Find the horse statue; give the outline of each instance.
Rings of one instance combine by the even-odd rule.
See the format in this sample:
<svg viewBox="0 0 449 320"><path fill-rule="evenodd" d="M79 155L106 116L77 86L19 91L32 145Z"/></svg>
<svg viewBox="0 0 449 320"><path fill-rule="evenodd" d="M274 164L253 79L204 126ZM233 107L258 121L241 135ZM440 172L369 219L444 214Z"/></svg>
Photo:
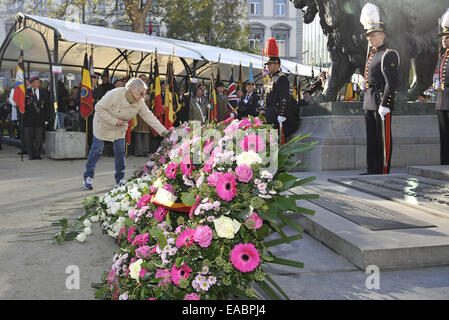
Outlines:
<svg viewBox="0 0 449 320"><path fill-rule="evenodd" d="M438 60L439 36L438 38L439 26L438 19L442 16L448 7L447 0L420 1L416 0L398 0L394 1L384 0L347 0L343 1L333 0L291 0L296 8L303 10L303 21L307 24L311 23L318 14L322 30L327 39L327 45L332 61L328 79L323 92L324 101L335 101L339 91L351 78L356 71L363 74L367 54L368 44L364 36L364 30L360 20L361 9L368 1L380 8L380 15L386 27L386 42L387 46L398 51L400 55L400 63L398 93L397 98L402 99L414 100L432 85L433 76ZM413 82L409 85L411 67L413 71Z"/></svg>

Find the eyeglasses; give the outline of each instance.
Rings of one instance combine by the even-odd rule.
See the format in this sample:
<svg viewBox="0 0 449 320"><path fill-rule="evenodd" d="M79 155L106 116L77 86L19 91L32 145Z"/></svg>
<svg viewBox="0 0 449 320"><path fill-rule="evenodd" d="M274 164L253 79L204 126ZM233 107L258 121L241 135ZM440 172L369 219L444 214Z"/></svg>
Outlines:
<svg viewBox="0 0 449 320"><path fill-rule="evenodd" d="M141 96L142 97L146 96L147 92L146 94L146 91L142 92L143 91L137 91L137 94Z"/></svg>

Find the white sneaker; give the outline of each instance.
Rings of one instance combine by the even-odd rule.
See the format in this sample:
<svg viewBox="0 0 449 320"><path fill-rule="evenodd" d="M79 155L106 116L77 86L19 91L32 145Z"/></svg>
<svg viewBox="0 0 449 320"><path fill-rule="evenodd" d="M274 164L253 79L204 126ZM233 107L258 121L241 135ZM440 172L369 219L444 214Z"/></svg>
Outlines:
<svg viewBox="0 0 449 320"><path fill-rule="evenodd" d="M120 181L116 183L115 187L120 187L126 185L127 181L125 179L121 179Z"/></svg>
<svg viewBox="0 0 449 320"><path fill-rule="evenodd" d="M87 190L91 190L93 189L92 182L93 179L90 177L86 177L83 182L83 189Z"/></svg>

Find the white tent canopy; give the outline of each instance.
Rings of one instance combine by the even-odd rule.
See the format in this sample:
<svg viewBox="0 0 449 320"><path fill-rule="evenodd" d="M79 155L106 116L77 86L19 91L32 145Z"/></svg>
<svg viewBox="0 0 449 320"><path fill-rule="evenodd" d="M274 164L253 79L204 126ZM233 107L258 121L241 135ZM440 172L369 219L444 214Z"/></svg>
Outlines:
<svg viewBox="0 0 449 320"><path fill-rule="evenodd" d="M16 23L15 28L6 39L0 50L0 55L4 49L2 64L2 69L15 69L21 45L24 51L25 68L29 65L30 71L48 71L50 62L62 66L62 73L80 73L86 48L89 56L92 52L96 71L101 72L108 66L110 73L116 70L114 75L124 75L127 69L126 54L133 72L139 73L149 73L151 58L157 50L160 74L165 74L166 64L169 58L174 53L174 71L176 75L191 77L195 60L197 69L197 78L209 79L211 70L209 62L217 63L220 57L220 73L223 81L229 81L231 66L234 66L234 80L238 81L238 67L241 63L243 70L243 82L248 79L250 61L253 61L254 75L260 74L262 70L262 58L258 55L217 47L190 42L125 31L97 26L83 24L19 13L16 17ZM295 63L285 59L280 59L283 72L307 76L311 76L311 67ZM56 47L58 56L52 56ZM314 74L318 74L317 67Z"/></svg>

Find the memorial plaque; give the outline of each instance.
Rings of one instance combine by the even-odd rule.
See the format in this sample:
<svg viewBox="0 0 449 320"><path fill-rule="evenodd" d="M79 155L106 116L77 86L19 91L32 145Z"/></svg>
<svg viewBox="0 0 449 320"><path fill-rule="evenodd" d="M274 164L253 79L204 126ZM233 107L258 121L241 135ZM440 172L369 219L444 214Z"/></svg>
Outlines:
<svg viewBox="0 0 449 320"><path fill-rule="evenodd" d="M375 175L362 177L336 178L330 178L329 181L335 183L383 198L401 203L422 210L438 214L445 214L449 216L449 182L433 179L405 174L403 175Z"/></svg>
<svg viewBox="0 0 449 320"><path fill-rule="evenodd" d="M349 195L324 187L302 187L299 193L306 193L319 194L321 198L309 200L311 202L323 208L366 228L373 231L398 229L421 228L435 227L436 226L406 215L400 212L377 205L365 199L360 198L356 196Z"/></svg>

